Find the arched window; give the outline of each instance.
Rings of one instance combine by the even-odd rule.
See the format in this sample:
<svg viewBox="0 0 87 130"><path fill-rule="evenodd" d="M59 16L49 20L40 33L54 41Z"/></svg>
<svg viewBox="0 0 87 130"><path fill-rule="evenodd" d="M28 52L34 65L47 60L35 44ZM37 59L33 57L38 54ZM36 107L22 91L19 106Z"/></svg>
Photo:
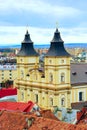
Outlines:
<svg viewBox="0 0 87 130"><path fill-rule="evenodd" d="M50 97L50 106L53 106L53 99L54 98Z"/></svg>
<svg viewBox="0 0 87 130"><path fill-rule="evenodd" d="M35 102L38 103L38 94L35 94Z"/></svg>
<svg viewBox="0 0 87 130"><path fill-rule="evenodd" d="M21 95L21 100L24 100L24 92L22 90Z"/></svg>
<svg viewBox="0 0 87 130"><path fill-rule="evenodd" d="M51 72L49 75L49 80L52 84L53 80L53 74Z"/></svg>
<svg viewBox="0 0 87 130"><path fill-rule="evenodd" d="M49 60L50 65L52 62L52 60Z"/></svg>
<svg viewBox="0 0 87 130"><path fill-rule="evenodd" d="M61 73L61 82L65 82L65 74L63 73Z"/></svg>
<svg viewBox="0 0 87 130"><path fill-rule="evenodd" d="M61 106L65 106L65 98L63 98L65 97L61 98Z"/></svg>
<svg viewBox="0 0 87 130"><path fill-rule="evenodd" d="M84 101L84 92L79 92L79 101Z"/></svg>
<svg viewBox="0 0 87 130"><path fill-rule="evenodd" d="M22 69L21 72L21 78L24 78L24 73Z"/></svg>
<svg viewBox="0 0 87 130"><path fill-rule="evenodd" d="M20 59L21 62L23 62L23 59Z"/></svg>
<svg viewBox="0 0 87 130"><path fill-rule="evenodd" d="M35 74L35 78L37 81L38 77L37 79L37 74Z"/></svg>
<svg viewBox="0 0 87 130"><path fill-rule="evenodd" d="M64 59L63 60L62 58L61 63L64 63Z"/></svg>

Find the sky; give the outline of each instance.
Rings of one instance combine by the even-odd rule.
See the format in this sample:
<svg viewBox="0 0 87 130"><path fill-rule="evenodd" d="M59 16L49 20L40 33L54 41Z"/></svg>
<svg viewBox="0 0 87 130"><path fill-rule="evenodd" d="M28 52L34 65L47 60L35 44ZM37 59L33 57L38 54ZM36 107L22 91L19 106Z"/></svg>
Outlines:
<svg viewBox="0 0 87 130"><path fill-rule="evenodd" d="M65 43L87 43L87 0L0 0L0 45L11 44L21 44L22 40L23 41L26 30L28 30L32 41L35 43L33 44L50 44L50 42L52 39L56 28L58 28L60 32L62 38Z"/></svg>

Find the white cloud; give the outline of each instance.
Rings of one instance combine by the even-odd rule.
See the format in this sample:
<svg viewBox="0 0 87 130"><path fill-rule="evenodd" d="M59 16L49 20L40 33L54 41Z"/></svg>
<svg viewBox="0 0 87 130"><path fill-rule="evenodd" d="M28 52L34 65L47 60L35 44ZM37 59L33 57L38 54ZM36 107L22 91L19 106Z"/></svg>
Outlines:
<svg viewBox="0 0 87 130"><path fill-rule="evenodd" d="M23 26L18 26L20 27L16 26L17 27L13 26L0 26L0 44L10 44L8 43L15 44L13 43L17 44L21 44L22 40L23 42L24 36L25 34L27 29ZM35 44L46 44L50 42L51 38L52 38L50 34L53 33L53 29L49 29L45 28L47 29L39 28L29 27L28 30L30 34L31 39L34 43Z"/></svg>
<svg viewBox="0 0 87 130"><path fill-rule="evenodd" d="M66 29L68 28L62 29L62 34L64 35L62 35L64 38L65 43L77 43L75 42L80 43L87 43L87 28L83 27L85 28L77 27L76 28L72 28Z"/></svg>
<svg viewBox="0 0 87 130"><path fill-rule="evenodd" d="M37 0L6 0L8 1L4 0L0 0L0 10L1 14L11 13L15 12L13 13L23 13L25 11L32 12L44 15L44 14L47 15L47 14L50 15L62 17L62 16L66 17L67 16L71 16L69 17L77 15L81 13L81 11L75 8L67 6L55 5L53 6L52 4L45 2L47 1Z"/></svg>
<svg viewBox="0 0 87 130"><path fill-rule="evenodd" d="M25 33L26 33L26 28L23 26L17 27L19 26L14 27L16 26L9 26L11 27L7 26L6 27L4 26L0 26L0 43L1 45L8 44L21 44L22 40L23 41ZM87 28L72 28L68 29L64 28L60 28L59 30L62 38L63 39L65 43L75 43L73 42L77 43L75 42L80 43L84 43L82 42L86 43L87 41ZM51 39L52 40L55 30L56 29L50 28L52 29L46 28L40 28L30 27L28 28L30 35L31 39L34 43L35 44L50 44Z"/></svg>
<svg viewBox="0 0 87 130"><path fill-rule="evenodd" d="M87 42L87 27L86 17L84 17L83 13L84 9L83 10L79 10L79 8L76 8L72 2L72 6L70 6L66 1L66 4L64 3L65 1L63 0L61 5L57 0L57 4L52 4L49 0L49 4L47 1L47 0L7 0L0 0L0 16L2 16L0 20L0 25L7 25L5 26L0 26L0 44L8 44L17 43L21 44L21 42L24 38L25 32L26 32L26 28L23 26L11 26L14 25L23 25L27 23L31 24L29 25L34 25L38 26L38 23L35 22L38 22L40 20L41 25L39 26L42 26L47 23L48 24L49 22L49 26L52 26L53 22L55 23L57 18L58 21L59 19L60 24L63 24L63 26L72 26L73 24L73 27L77 26L79 27L73 28L60 28L59 31L61 32L61 36L65 43L82 42ZM31 36L32 41L34 41L34 44L45 44L49 43L49 45L51 40L52 40L55 29L51 28L38 28L31 26L33 27L29 27L29 32ZM47 20L46 22L42 19L40 19L42 15L44 17L46 18L43 18ZM9 14L12 14L13 17L11 18ZM36 18L38 14L38 21ZM20 21L22 20L22 15L23 17L23 21ZM72 20L73 16L75 18ZM31 17L30 18L30 19L27 18ZM21 20L19 19L21 18ZM85 20L83 19L85 18ZM47 26L46 24L45 26ZM74 21L75 20L77 21ZM82 27L84 28L81 28Z"/></svg>

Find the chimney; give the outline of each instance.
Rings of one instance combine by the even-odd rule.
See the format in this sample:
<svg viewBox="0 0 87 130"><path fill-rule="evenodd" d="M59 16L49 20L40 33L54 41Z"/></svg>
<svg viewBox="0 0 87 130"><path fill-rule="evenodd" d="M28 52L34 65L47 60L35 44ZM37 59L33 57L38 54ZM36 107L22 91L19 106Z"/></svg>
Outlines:
<svg viewBox="0 0 87 130"><path fill-rule="evenodd" d="M34 121L36 119L33 117L29 118L26 118L26 120L28 127L30 127Z"/></svg>

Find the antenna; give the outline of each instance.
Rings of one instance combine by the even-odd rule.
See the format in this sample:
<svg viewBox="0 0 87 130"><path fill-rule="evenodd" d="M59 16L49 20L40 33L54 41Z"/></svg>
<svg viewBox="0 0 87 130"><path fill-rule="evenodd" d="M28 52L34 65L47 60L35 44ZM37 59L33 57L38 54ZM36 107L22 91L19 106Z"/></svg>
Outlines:
<svg viewBox="0 0 87 130"><path fill-rule="evenodd" d="M28 31L28 23L26 26L26 31Z"/></svg>
<svg viewBox="0 0 87 130"><path fill-rule="evenodd" d="M56 28L58 28L58 22L56 22Z"/></svg>

